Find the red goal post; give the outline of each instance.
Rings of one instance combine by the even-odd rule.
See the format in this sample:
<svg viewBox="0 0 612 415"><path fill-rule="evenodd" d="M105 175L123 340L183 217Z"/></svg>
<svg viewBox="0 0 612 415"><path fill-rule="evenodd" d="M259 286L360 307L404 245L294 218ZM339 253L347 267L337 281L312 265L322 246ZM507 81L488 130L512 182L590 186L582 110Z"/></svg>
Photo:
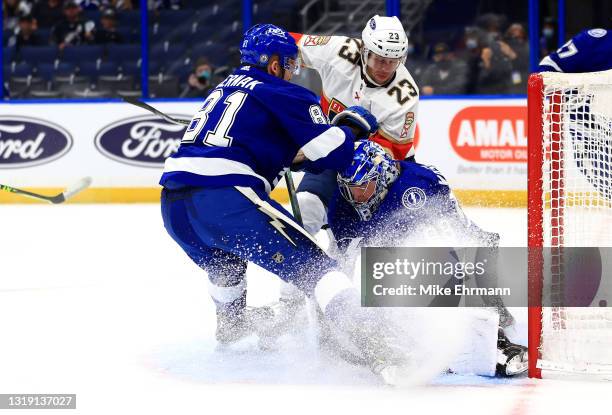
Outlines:
<svg viewBox="0 0 612 415"><path fill-rule="evenodd" d="M612 71L576 74L551 73L531 74L528 86L528 134L529 145L528 180L528 244L529 248L550 247L550 258L545 262L541 250L529 249L529 377L542 377L542 370L586 374L612 374L612 308L590 308L566 307L547 300L564 293L564 248L569 247L587 247L612 246ZM541 307L543 301L553 307Z"/></svg>

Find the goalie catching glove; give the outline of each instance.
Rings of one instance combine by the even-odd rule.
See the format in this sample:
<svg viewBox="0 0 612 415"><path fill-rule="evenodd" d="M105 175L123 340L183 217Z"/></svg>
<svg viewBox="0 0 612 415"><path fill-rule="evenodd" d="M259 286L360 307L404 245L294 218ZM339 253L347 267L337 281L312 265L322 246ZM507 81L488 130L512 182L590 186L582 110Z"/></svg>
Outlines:
<svg viewBox="0 0 612 415"><path fill-rule="evenodd" d="M346 126L350 128L355 135L355 140L363 140L368 139L369 135L375 133L378 129L378 123L375 117L365 108L358 106L351 106L336 115L331 122L333 125L340 126Z"/></svg>

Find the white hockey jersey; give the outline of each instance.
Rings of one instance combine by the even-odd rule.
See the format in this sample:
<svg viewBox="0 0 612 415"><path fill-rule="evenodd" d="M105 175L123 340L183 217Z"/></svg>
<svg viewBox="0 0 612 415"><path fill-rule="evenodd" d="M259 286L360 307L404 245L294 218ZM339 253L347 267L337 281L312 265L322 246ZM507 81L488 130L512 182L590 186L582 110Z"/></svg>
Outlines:
<svg viewBox="0 0 612 415"><path fill-rule="evenodd" d="M367 109L378 119L380 129L370 139L391 150L396 159L403 159L414 155L413 142L418 108L419 92L414 80L404 65L399 66L393 78L384 86L377 86L369 82L363 73L360 51L362 44L362 40L343 36L325 36L303 35L292 33L298 44L303 65L318 72L322 80L321 106L330 119L349 106L358 105Z"/></svg>

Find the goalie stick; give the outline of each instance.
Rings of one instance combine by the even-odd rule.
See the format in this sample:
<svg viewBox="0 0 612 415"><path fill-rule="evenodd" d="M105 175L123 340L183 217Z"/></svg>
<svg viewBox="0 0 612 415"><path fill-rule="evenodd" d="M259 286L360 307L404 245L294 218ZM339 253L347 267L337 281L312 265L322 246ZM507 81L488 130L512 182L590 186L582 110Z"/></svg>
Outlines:
<svg viewBox="0 0 612 415"><path fill-rule="evenodd" d="M11 186L0 184L0 190L23 195L32 198L49 202L53 204L59 204L64 202L89 186L92 180L89 176L81 179L68 188L63 192L54 196L47 196L40 194L16 188Z"/></svg>
<svg viewBox="0 0 612 415"><path fill-rule="evenodd" d="M121 96L122 100L125 102L139 107L159 116L170 123L181 125L189 125L190 121L174 118L162 112L148 104L136 98ZM284 175L291 205L294 216L297 222L303 227L301 212L297 200L295 187L292 175L290 170L287 170Z"/></svg>

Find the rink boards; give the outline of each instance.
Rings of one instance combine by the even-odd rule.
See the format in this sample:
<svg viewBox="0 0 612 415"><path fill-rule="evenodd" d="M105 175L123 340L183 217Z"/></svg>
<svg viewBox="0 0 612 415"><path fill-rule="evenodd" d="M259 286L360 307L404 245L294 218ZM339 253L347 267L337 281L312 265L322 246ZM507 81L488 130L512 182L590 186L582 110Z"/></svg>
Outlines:
<svg viewBox="0 0 612 415"><path fill-rule="evenodd" d="M119 102L32 102L0 103L0 183L45 192L53 193L84 176L93 177L92 187L76 197L74 202L118 203L157 202L159 198L158 180L163 168L163 160L177 149L184 131L183 127L171 124L134 106ZM463 204L491 206L525 206L527 173L527 118L526 99L522 98L437 98L421 100L418 114L409 113L406 118L406 125L417 120L416 157L419 162L435 165L444 175ZM152 105L177 118L189 119L198 109L200 101L151 101ZM2 191L0 203L30 201ZM282 203L288 199L283 183L272 193Z"/></svg>

